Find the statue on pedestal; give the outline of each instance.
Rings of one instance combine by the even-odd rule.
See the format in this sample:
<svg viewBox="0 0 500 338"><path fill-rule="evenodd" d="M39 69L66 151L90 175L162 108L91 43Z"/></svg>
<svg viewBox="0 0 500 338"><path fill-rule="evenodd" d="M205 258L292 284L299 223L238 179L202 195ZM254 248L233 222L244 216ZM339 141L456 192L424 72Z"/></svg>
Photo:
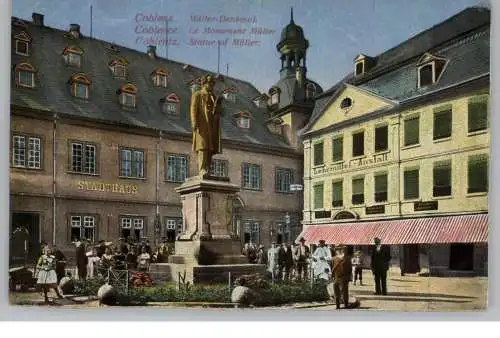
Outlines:
<svg viewBox="0 0 500 338"><path fill-rule="evenodd" d="M213 92L213 87L215 83L215 78L211 75L205 75L201 81L202 88L192 94L190 110L192 129L192 149L198 153L199 175L202 179L209 175L211 161L214 154L221 153L220 127L221 109L221 98L216 96Z"/></svg>

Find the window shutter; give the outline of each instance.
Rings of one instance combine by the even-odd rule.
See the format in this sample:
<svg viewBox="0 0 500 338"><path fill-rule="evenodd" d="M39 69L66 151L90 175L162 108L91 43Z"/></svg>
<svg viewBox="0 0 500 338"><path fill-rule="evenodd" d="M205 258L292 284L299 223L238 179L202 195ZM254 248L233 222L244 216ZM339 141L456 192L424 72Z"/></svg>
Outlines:
<svg viewBox="0 0 500 338"><path fill-rule="evenodd" d="M443 111L443 110L434 111L434 123L433 134L434 140L449 137L451 136L452 128L452 112L451 107L448 109Z"/></svg>
<svg viewBox="0 0 500 338"><path fill-rule="evenodd" d="M485 153L480 155L474 155L469 157L468 166L468 193L487 192L489 187L488 176L488 157Z"/></svg>
<svg viewBox="0 0 500 338"><path fill-rule="evenodd" d="M486 129L488 126L488 95L481 95L481 96L470 97L468 104L468 132L472 132Z"/></svg>
<svg viewBox="0 0 500 338"><path fill-rule="evenodd" d="M332 185L332 197L334 204L333 206L342 206L340 205L335 205L335 202L344 200L343 199L343 181L337 181L339 182L334 182Z"/></svg>
<svg viewBox="0 0 500 338"><path fill-rule="evenodd" d="M314 186L314 209L319 209L323 208L323 200L324 196L323 185L322 183Z"/></svg>
<svg viewBox="0 0 500 338"><path fill-rule="evenodd" d="M404 172L404 198L407 199L414 199L419 198L419 171L420 170L417 169L413 170L409 170Z"/></svg>
<svg viewBox="0 0 500 338"><path fill-rule="evenodd" d="M343 160L343 137L338 137L334 139L333 139L332 143L333 153L333 161L339 161Z"/></svg>
<svg viewBox="0 0 500 338"><path fill-rule="evenodd" d="M364 178L360 178L356 179L353 179L352 181L352 185L353 195L360 195L364 194Z"/></svg>
<svg viewBox="0 0 500 338"><path fill-rule="evenodd" d="M381 126L376 128L375 131L375 151L383 151L388 149L388 127L386 124L385 126Z"/></svg>
<svg viewBox="0 0 500 338"><path fill-rule="evenodd" d="M382 174L379 174L375 176L375 192L378 193L383 192L387 192L388 190L388 177L386 173Z"/></svg>
<svg viewBox="0 0 500 338"><path fill-rule="evenodd" d="M416 116L405 120L404 125L404 141L405 139L404 145L407 146L420 143L419 142L419 118L420 117Z"/></svg>
<svg viewBox="0 0 500 338"><path fill-rule="evenodd" d="M314 165L320 165L324 163L323 158L323 143L318 143L314 145Z"/></svg>

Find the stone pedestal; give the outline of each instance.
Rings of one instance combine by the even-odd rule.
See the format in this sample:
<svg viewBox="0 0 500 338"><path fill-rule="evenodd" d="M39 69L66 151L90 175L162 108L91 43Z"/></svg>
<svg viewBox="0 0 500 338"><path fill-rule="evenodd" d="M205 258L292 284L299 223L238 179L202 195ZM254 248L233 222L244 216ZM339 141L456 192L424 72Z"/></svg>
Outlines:
<svg viewBox="0 0 500 338"><path fill-rule="evenodd" d="M265 265L247 264L247 258L241 254L241 244L233 232L232 225L232 208L234 195L240 190L239 186L230 183L228 179L223 179L215 177L192 177L175 190L181 195L184 230L179 236L175 244L175 254L169 257L173 280L177 281L179 275L185 276L185 281L197 283L204 283L227 282L229 274L234 279L243 274L265 272Z"/></svg>

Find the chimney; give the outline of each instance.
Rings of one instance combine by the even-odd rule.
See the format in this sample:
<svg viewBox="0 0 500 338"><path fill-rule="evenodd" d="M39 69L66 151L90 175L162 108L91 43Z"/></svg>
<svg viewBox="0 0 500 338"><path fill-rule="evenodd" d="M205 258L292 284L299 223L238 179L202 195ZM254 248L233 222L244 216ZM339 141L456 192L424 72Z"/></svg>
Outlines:
<svg viewBox="0 0 500 338"><path fill-rule="evenodd" d="M156 46L150 45L149 45L147 50L147 54L151 59L155 59L156 57Z"/></svg>
<svg viewBox="0 0 500 338"><path fill-rule="evenodd" d="M72 37L79 38L80 36L80 25L76 24L70 24L69 33L74 36Z"/></svg>
<svg viewBox="0 0 500 338"><path fill-rule="evenodd" d="M44 15L39 13L32 13L32 19L33 23L37 26L44 26Z"/></svg>

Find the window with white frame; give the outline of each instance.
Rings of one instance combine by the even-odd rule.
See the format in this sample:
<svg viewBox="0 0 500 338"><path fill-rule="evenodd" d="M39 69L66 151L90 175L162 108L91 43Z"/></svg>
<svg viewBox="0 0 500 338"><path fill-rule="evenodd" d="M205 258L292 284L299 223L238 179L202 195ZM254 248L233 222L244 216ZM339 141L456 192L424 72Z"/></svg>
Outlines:
<svg viewBox="0 0 500 338"><path fill-rule="evenodd" d="M20 40L16 40L16 54L25 56L29 56L29 41Z"/></svg>
<svg viewBox="0 0 500 338"><path fill-rule="evenodd" d="M247 163L243 163L242 174L242 182L243 188L247 189L256 190L261 190L261 168L259 165Z"/></svg>
<svg viewBox="0 0 500 338"><path fill-rule="evenodd" d="M82 240L90 240L91 242L95 242L96 217L92 215L73 215L70 217L71 235L71 241Z"/></svg>
<svg viewBox="0 0 500 338"><path fill-rule="evenodd" d="M167 79L167 75L162 73L157 73L155 77L156 81L155 82L156 86L166 88L168 83Z"/></svg>
<svg viewBox="0 0 500 338"><path fill-rule="evenodd" d="M128 216L122 216L120 219L121 237L125 238L129 238L138 243L144 235L144 217Z"/></svg>
<svg viewBox="0 0 500 338"><path fill-rule="evenodd" d="M249 129L250 127L250 118L247 116L241 116L237 118L238 127L244 129Z"/></svg>
<svg viewBox="0 0 500 338"><path fill-rule="evenodd" d="M250 221L246 221L243 223L244 227L244 242L247 243L251 242L255 244L259 244L260 242L260 224L257 222Z"/></svg>
<svg viewBox="0 0 500 338"><path fill-rule="evenodd" d="M212 162L210 166L210 174L211 176L220 177L228 177L228 162L227 160L217 159L212 159Z"/></svg>
<svg viewBox="0 0 500 338"><path fill-rule="evenodd" d="M167 157L166 164L167 168L166 173L166 180L170 182L182 183L186 180L187 176L187 156L178 154L168 154Z"/></svg>
<svg viewBox="0 0 500 338"><path fill-rule="evenodd" d="M97 156L96 145L87 143L77 142L71 142L71 168L72 172L88 174L97 174Z"/></svg>
<svg viewBox="0 0 500 338"><path fill-rule="evenodd" d="M183 219L179 217L170 217L166 218L166 236L168 241L174 241L176 240L177 236L183 232Z"/></svg>
<svg viewBox="0 0 500 338"><path fill-rule="evenodd" d="M81 82L76 82L72 85L74 85L74 96L78 98L85 99L89 98L88 97L89 85L85 83Z"/></svg>
<svg viewBox="0 0 500 338"><path fill-rule="evenodd" d="M41 159L42 155L41 142L41 138L34 136L13 135L12 144L12 165L17 168L41 169Z"/></svg>
<svg viewBox="0 0 500 338"><path fill-rule="evenodd" d="M120 101L123 106L130 107L135 107L136 105L136 95L132 93L126 93L124 92L120 94Z"/></svg>
<svg viewBox="0 0 500 338"><path fill-rule="evenodd" d="M170 115L176 115L177 113L177 103L170 102L166 102L165 104L164 102L163 108L164 112Z"/></svg>
<svg viewBox="0 0 500 338"><path fill-rule="evenodd" d="M271 96L270 101L271 99L271 105L278 104L279 102L279 92L277 91L271 94Z"/></svg>
<svg viewBox="0 0 500 338"><path fill-rule="evenodd" d="M67 65L75 67L80 67L81 61L81 55L77 53L71 52L67 52L64 56L65 61Z"/></svg>
<svg viewBox="0 0 500 338"><path fill-rule="evenodd" d="M234 92L232 92L228 91L230 92L225 92L223 95L224 99L230 102L235 103L236 101L236 93Z"/></svg>
<svg viewBox="0 0 500 338"><path fill-rule="evenodd" d="M121 64L115 64L112 68L112 72L115 77L120 78L126 78L127 74L127 69L125 65Z"/></svg>
<svg viewBox="0 0 500 338"><path fill-rule="evenodd" d="M28 64L23 64L17 67L17 84L21 87L34 88L35 86L35 68L32 66Z"/></svg>
<svg viewBox="0 0 500 338"><path fill-rule="evenodd" d="M275 188L276 192L290 192L290 185L293 184L293 170L288 168L276 168L275 174L276 182Z"/></svg>
<svg viewBox="0 0 500 338"><path fill-rule="evenodd" d="M122 148L120 151L120 176L124 177L139 178L144 178L144 168L145 166L144 151L135 149Z"/></svg>

